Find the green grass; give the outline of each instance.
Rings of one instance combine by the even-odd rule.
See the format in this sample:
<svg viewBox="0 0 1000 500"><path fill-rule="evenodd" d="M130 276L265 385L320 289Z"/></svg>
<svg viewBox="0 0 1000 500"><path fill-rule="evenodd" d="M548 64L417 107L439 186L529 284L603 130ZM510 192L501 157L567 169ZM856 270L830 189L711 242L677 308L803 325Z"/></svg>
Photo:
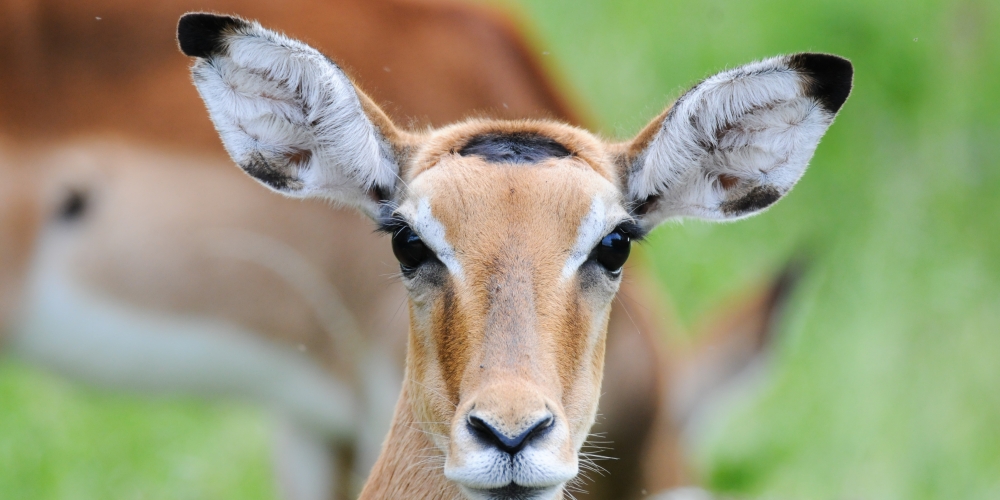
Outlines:
<svg viewBox="0 0 1000 500"><path fill-rule="evenodd" d="M697 457L708 486L737 496L772 499L1000 499L1000 2L985 0L946 2L837 0L749 2L523 0L514 4L536 28L543 57L562 74L608 136L628 137L686 87L714 71L773 54L810 50L838 53L852 59L856 67L855 91L816 153L811 168L791 195L763 216L735 224L717 225L690 222L658 229L642 252L684 321L692 321L720 299L775 272L792 255L803 251L812 257L810 269L792 303L765 387L711 427ZM248 410L172 401L147 402L75 388L21 366L0 367L0 498L267 498L272 489L264 418Z"/></svg>
<svg viewBox="0 0 1000 500"><path fill-rule="evenodd" d="M86 389L8 360L0 365L0 498L7 500L41 500L50 499L95 500L118 499L124 500L273 499L275 490L268 449L269 438L264 417L244 407L170 399L136 398Z"/></svg>

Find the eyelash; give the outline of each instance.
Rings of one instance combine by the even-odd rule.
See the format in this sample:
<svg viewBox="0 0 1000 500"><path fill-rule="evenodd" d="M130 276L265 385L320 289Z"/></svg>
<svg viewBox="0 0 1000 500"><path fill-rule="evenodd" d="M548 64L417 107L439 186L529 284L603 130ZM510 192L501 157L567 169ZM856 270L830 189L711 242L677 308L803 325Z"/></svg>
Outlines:
<svg viewBox="0 0 1000 500"><path fill-rule="evenodd" d="M620 231L631 239L631 241L636 242L643 241L649 233L636 221L632 220L625 220L618 225L615 229L615 231Z"/></svg>

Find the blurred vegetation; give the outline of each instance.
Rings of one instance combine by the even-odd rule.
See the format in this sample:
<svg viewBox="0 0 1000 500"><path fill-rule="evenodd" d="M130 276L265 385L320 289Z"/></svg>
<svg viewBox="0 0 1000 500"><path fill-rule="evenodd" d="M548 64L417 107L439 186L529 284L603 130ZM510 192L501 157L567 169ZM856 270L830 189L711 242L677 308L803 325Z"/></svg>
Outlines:
<svg viewBox="0 0 1000 500"><path fill-rule="evenodd" d="M808 172L790 196L764 215L738 224L716 225L689 222L656 230L643 254L669 292L680 316L689 323L723 297L772 274L794 254L804 252L812 261L786 321L766 387L713 426L699 454L706 481L712 488L745 497L795 499L1000 499L1000 25L1000 1L850 1L692 2L581 2L577 0L523 0L524 11L542 34L542 46L611 136L627 137L686 87L715 71L769 55L809 50L836 53L852 59L856 68L855 90L821 145Z"/></svg>
<svg viewBox="0 0 1000 500"><path fill-rule="evenodd" d="M241 406L166 398L150 399L91 390L15 362L0 363L0 498L7 500L37 500L48 499L105 500L272 499L276 497L269 444L269 426L259 413Z"/></svg>
<svg viewBox="0 0 1000 500"><path fill-rule="evenodd" d="M856 70L855 91L819 148L809 171L792 194L764 215L738 224L716 225L688 222L658 229L640 254L668 290L680 318L689 324L724 297L773 275L792 255L807 254L811 264L785 320L765 387L710 426L697 452L707 485L738 497L776 499L1000 499L1000 29L1000 3L994 0L940 1L863 0L700 2L543 0L493 0L521 12L538 34L539 51L563 76L606 135L626 138L690 85L712 72L766 56L807 50L837 53L853 60ZM269 498L273 492L265 419L249 409L178 401L138 401L77 388L9 362L0 368L0 497L15 498Z"/></svg>

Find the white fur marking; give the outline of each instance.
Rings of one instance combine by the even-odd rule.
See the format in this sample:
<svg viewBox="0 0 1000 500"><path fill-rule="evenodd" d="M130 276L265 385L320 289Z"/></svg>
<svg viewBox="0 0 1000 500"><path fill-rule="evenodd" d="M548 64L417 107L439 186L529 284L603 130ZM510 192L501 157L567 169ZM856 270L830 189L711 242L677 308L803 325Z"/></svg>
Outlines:
<svg viewBox="0 0 1000 500"><path fill-rule="evenodd" d="M594 247L606 234L608 230L606 205L599 196L595 196L592 201L590 210L582 220L578 228L576 242L562 270L562 278L566 280L573 276L577 269L586 261Z"/></svg>
<svg viewBox="0 0 1000 500"><path fill-rule="evenodd" d="M540 492L538 498L554 498L559 487L579 474L579 465L575 455L568 461L559 446L570 438L569 430L564 422L557 420L554 426L540 442L530 444L511 459L510 455L491 446L485 446L462 425L452 433L453 447L460 450L460 455L452 454L447 457L444 469L445 477L457 483L473 498L492 498L488 495L483 495L481 491L502 487L514 482L520 485L539 488L551 488L550 492Z"/></svg>
<svg viewBox="0 0 1000 500"><path fill-rule="evenodd" d="M447 241L445 227L433 216L429 200L423 197L418 203L416 216L413 222L413 228L424 242L434 251L438 258L449 270L452 274L459 278L463 277L463 271L461 265L457 259L453 248Z"/></svg>

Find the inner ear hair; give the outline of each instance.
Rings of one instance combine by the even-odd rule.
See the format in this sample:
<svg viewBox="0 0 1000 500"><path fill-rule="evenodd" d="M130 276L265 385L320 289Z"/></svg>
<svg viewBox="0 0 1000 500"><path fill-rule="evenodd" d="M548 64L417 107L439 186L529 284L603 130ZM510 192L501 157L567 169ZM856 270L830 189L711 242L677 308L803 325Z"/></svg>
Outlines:
<svg viewBox="0 0 1000 500"><path fill-rule="evenodd" d="M739 181L739 178L723 173L716 175L716 180L718 184L722 189L727 190L731 189L736 186Z"/></svg>
<svg viewBox="0 0 1000 500"><path fill-rule="evenodd" d="M642 216L647 228L671 217L692 217L720 220L742 218L759 212L771 205L789 191L803 173L819 141L850 94L854 69L848 60L829 54L802 53L763 60L725 71L704 80L685 93L671 106L648 124L633 140L613 146L612 154L636 216Z"/></svg>
<svg viewBox="0 0 1000 500"><path fill-rule="evenodd" d="M177 34L179 46L184 53L197 59L192 67L193 80L232 159L250 175L266 186L285 195L302 198L319 197L357 208L371 217L377 217L378 203L396 196L401 172L419 138L397 129L388 117L335 62L310 46L263 27L252 21L206 13L188 13L179 20Z"/></svg>

